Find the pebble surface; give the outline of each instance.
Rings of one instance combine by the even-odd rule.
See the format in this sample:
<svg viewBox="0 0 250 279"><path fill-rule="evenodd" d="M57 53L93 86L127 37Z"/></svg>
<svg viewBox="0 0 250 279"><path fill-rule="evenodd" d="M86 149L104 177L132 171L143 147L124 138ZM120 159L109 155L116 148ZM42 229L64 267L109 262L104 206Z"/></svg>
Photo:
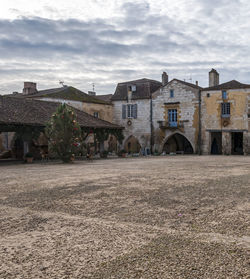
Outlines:
<svg viewBox="0 0 250 279"><path fill-rule="evenodd" d="M113 278L130 279L134 278L189 279L250 278L250 259L249 255L250 241L250 157L238 156L174 156L163 157L99 160L92 162L76 162L70 165L51 163L27 165L0 165L0 279L48 278L52 279L85 278Z"/></svg>

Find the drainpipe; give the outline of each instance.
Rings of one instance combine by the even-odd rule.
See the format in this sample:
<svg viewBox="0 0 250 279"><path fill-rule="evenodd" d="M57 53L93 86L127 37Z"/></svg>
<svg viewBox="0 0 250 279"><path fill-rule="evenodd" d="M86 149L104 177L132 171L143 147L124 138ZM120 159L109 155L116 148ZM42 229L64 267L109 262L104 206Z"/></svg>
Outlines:
<svg viewBox="0 0 250 279"><path fill-rule="evenodd" d="M151 133L150 138L150 149L152 155L153 153L153 146L154 142L153 127L153 106L152 95L150 98L150 135Z"/></svg>
<svg viewBox="0 0 250 279"><path fill-rule="evenodd" d="M198 124L199 122L198 126L199 124L198 137L198 154L200 155L202 154L201 147L201 127L202 129L201 125L202 127L201 120L201 91L200 89L198 93L199 107L199 119Z"/></svg>

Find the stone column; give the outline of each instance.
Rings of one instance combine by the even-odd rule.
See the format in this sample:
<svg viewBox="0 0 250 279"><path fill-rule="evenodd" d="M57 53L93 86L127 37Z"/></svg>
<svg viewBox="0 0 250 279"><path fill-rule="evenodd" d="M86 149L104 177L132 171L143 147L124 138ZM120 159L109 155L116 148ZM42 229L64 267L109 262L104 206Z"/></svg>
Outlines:
<svg viewBox="0 0 250 279"><path fill-rule="evenodd" d="M231 137L231 133L229 132L222 132L222 154L225 155L230 155L231 153L232 148Z"/></svg>
<svg viewBox="0 0 250 279"><path fill-rule="evenodd" d="M250 153L250 133L246 131L244 132L243 133L243 154L245 155L249 155Z"/></svg>

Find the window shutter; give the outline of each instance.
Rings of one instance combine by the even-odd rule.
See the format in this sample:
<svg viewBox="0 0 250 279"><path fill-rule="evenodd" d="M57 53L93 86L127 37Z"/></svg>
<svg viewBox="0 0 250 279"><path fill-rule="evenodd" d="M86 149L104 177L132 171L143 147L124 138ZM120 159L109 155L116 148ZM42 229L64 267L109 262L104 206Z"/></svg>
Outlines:
<svg viewBox="0 0 250 279"><path fill-rule="evenodd" d="M126 119L126 105L123 104L122 107L122 119Z"/></svg>
<svg viewBox="0 0 250 279"><path fill-rule="evenodd" d="M136 119L137 117L137 104L134 104L133 107L133 118Z"/></svg>

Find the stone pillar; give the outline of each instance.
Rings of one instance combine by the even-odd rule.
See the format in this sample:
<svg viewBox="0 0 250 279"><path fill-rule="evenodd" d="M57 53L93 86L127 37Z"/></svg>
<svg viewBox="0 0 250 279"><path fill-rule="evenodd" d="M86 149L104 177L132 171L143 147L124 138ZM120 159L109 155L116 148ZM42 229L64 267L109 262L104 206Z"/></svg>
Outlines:
<svg viewBox="0 0 250 279"><path fill-rule="evenodd" d="M246 155L250 155L250 133L246 131L244 132L243 133L243 154Z"/></svg>
<svg viewBox="0 0 250 279"><path fill-rule="evenodd" d="M29 152L29 143L26 141L23 142L24 151L24 155Z"/></svg>
<svg viewBox="0 0 250 279"><path fill-rule="evenodd" d="M232 148L231 137L231 133L229 132L222 132L222 154L225 155L230 155L231 153Z"/></svg>
<svg viewBox="0 0 250 279"><path fill-rule="evenodd" d="M209 142L211 142L211 133L207 131L203 131L202 136L201 134L202 139L201 148L202 155L209 155L211 152L211 144L213 144Z"/></svg>

